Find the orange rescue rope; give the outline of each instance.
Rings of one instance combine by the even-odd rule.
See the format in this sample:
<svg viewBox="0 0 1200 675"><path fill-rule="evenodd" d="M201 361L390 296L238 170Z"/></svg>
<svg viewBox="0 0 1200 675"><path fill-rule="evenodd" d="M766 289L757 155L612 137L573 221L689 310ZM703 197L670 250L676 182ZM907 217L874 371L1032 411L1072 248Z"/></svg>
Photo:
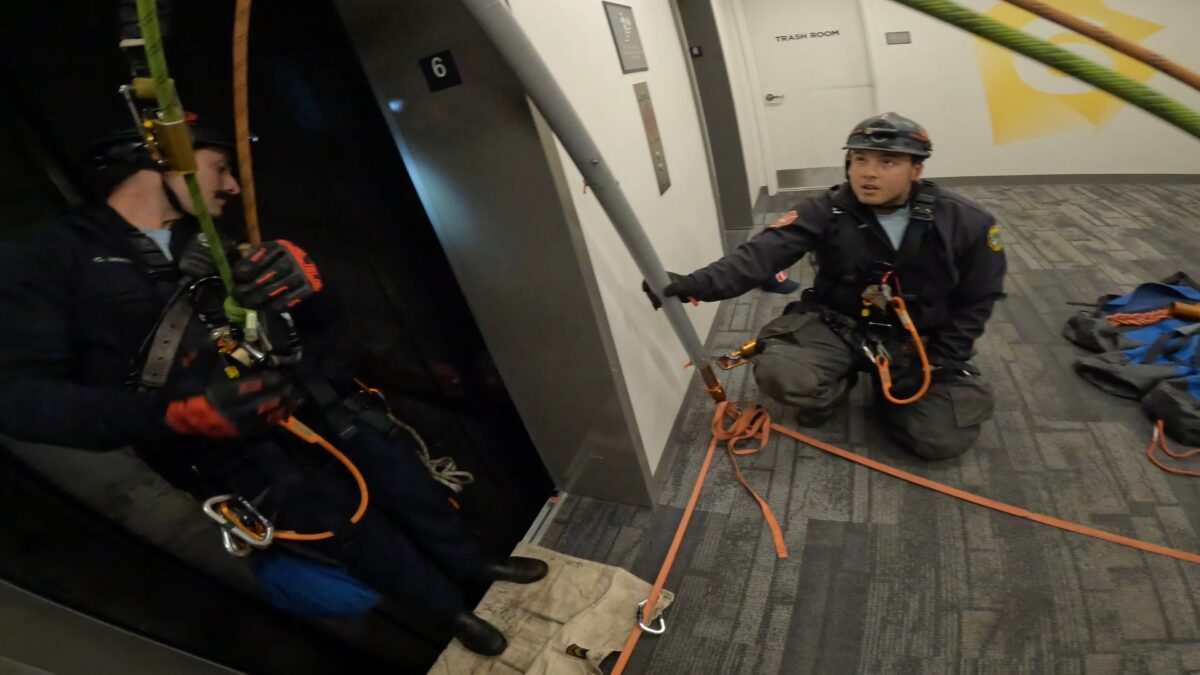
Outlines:
<svg viewBox="0 0 1200 675"><path fill-rule="evenodd" d="M1145 312L1123 313L1117 313L1106 315L1105 318L1112 326L1145 326L1153 324L1172 317L1169 309L1164 308Z"/></svg>
<svg viewBox="0 0 1200 675"><path fill-rule="evenodd" d="M1159 54L1125 38L1119 36L1094 23L1074 16L1038 0L1006 0L1011 4L1090 38L1105 46L1124 54L1180 81L1195 89L1200 91L1200 75L1163 55Z"/></svg>
<svg viewBox="0 0 1200 675"><path fill-rule="evenodd" d="M787 553L780 528L769 507L747 484L736 463L735 456L755 452L764 447L768 439L771 424L769 415L760 405L752 405L742 412L730 401L720 401L717 406L711 425L712 436L699 472L671 544L655 581L645 603L646 617L652 617L660 594L674 562L710 467L718 441L725 440L727 452L739 481L758 502L774 538L777 554L781 558L787 558ZM641 626L635 624L610 675L621 675L642 633ZM759 442L758 447L751 449L736 449L736 442L757 437ZM726 416L735 420L728 426L723 425Z"/></svg>
<svg viewBox="0 0 1200 675"><path fill-rule="evenodd" d="M712 437L676 532L645 604L647 615L652 617L657 601L674 562L707 475L717 442L724 439L730 452L740 439L758 438L760 448L766 445L771 430L844 459L919 486L997 511L1081 535L1200 565L1200 555L1115 534L1028 510L952 487L870 459L771 422L769 415L760 405L752 404L743 411L730 402L720 402L717 407L712 422ZM1187 457L1200 453L1200 448L1178 453L1167 450L1160 420L1155 426L1155 436L1146 452L1157 466L1173 473L1200 476L1200 473L1184 472L1163 467L1152 457L1154 449L1161 448L1172 457ZM643 631L639 625L635 625L623 646L611 675L621 675ZM786 554L779 528L764 501L754 494L768 519L781 558ZM735 418L734 422L726 428L723 422L726 417Z"/></svg>
<svg viewBox="0 0 1200 675"><path fill-rule="evenodd" d="M1193 448L1179 452L1171 450L1167 443L1163 420L1156 420L1151 441L1146 450L1147 457L1152 464L1164 471L1172 474L1196 477L1200 477L1200 472L1172 468L1165 465L1155 457L1155 452L1161 449L1165 455L1175 459L1185 459L1200 454L1200 448Z"/></svg>
<svg viewBox="0 0 1200 675"><path fill-rule="evenodd" d="M898 399L891 393L892 381L889 367L890 359L884 354L874 354L873 360L880 377L882 393L889 402L898 405L908 405L918 400L927 392L932 380L932 369L925 350L923 342L915 325L907 311L906 305L902 297L898 295L889 298L894 310L902 325L909 333L913 343L917 349L922 368L923 376L922 384L916 393L906 399Z"/></svg>
<svg viewBox="0 0 1200 675"><path fill-rule="evenodd" d="M248 37L251 0L237 0L235 12L235 21L233 39L233 94L237 152L248 241L254 246L262 242L256 206L256 191L253 177L248 114L248 78L247 74L248 52Z"/></svg>
<svg viewBox="0 0 1200 675"><path fill-rule="evenodd" d="M350 523L357 523L363 517L369 502L369 494L365 480L359 470L343 453L321 436L294 417L290 417L280 425L306 442L318 445L338 459L353 476L360 493L360 501L357 509L350 519ZM330 531L315 533L300 533L293 531L275 531L274 537L288 540L307 541L327 539L333 537L334 533Z"/></svg>

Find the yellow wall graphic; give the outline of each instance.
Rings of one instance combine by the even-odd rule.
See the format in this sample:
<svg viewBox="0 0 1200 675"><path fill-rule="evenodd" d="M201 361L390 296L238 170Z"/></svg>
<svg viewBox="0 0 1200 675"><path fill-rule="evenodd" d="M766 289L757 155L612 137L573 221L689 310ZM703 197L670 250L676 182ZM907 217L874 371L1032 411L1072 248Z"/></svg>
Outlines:
<svg viewBox="0 0 1200 675"><path fill-rule="evenodd" d="M1018 67L1018 59L1024 58L978 37L977 47L981 72L988 101L995 144L1002 144L1039 137L1086 125L1102 126L1126 103L1106 93L1087 86L1084 91L1063 93L1036 86L1021 75L1024 64ZM1055 0L1055 8L1094 22L1131 41L1138 42L1163 29L1162 25L1107 7L1102 0ZM1064 28L1051 23L1058 32L1051 35L1047 41L1070 50L1070 45L1087 45L1090 51L1101 50L1108 55L1111 69L1143 84L1155 74L1154 69ZM1032 22L1049 23L1022 9L1001 1L985 14L1015 29L1026 29ZM1034 67L1060 78L1070 77L1036 63Z"/></svg>

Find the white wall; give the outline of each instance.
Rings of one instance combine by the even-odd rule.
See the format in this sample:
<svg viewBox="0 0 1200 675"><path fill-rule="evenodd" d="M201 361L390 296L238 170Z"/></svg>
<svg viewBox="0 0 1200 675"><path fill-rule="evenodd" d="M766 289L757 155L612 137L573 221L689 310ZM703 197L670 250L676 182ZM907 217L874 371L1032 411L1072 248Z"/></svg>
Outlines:
<svg viewBox="0 0 1200 675"><path fill-rule="evenodd" d="M935 143L935 155L929 166L931 176L1122 173L1200 173L1200 148L1194 138L1132 105L1123 105L1113 118L1098 127L1085 121L1051 134L997 144L980 73L977 38L889 0L865 0L868 35L877 42L874 64L880 106L904 113L926 125ZM1124 1L1108 0L1107 6L1166 26L1142 43L1195 68L1200 65L1200 49L1193 33L1200 24L1200 4L1192 0ZM1156 75L1147 85L1196 109L1200 107L1200 94L1164 76ZM1021 56L1015 56L1026 75L1038 84L1052 82L1056 76L1035 72L1045 67ZM885 31L912 30L912 45L882 46ZM1028 25L1023 30L1046 38L1066 30L1056 25ZM987 0L963 1L977 11L987 11L997 3ZM1036 112L1027 100L1014 100L1006 104Z"/></svg>
<svg viewBox="0 0 1200 675"><path fill-rule="evenodd" d="M753 206L762 187L768 185L759 121L757 114L757 103L759 98L752 83L751 65L748 61L742 36L743 32L735 5L738 0L711 0L718 31L726 61L739 129L739 133L746 168L750 201Z"/></svg>
<svg viewBox="0 0 1200 675"><path fill-rule="evenodd" d="M893 110L919 121L929 129L936 150L928 166L928 176L963 176L1071 174L1200 173L1200 149L1195 138L1124 102L1114 116L1096 126L1061 105L1039 107L1018 88L999 105L1019 119L1005 128L1027 128L998 141L984 83L978 38L890 0L862 0L879 111ZM1106 0L1102 6L1163 25L1163 29L1141 41L1143 45L1175 59L1193 69L1200 68L1200 42L1193 36L1200 23L1200 3L1193 0ZM1045 67L1021 56L1015 56L1024 82L1035 82L1041 87L1062 87L1064 92L1084 86L1044 71ZM1145 84L1193 109L1200 109L1200 94L1159 73ZM1039 19L1022 29L1045 39L1067 31L1063 28ZM910 31L913 44L886 46L885 32ZM1042 135L1031 132L1040 120L1061 119L1064 127ZM1001 4L991 0L958 0L978 12L987 12ZM1079 50L1084 57L1108 59L1104 52ZM1085 4L1068 2L1057 5L1069 11ZM857 120L844 120L847 128Z"/></svg>
<svg viewBox="0 0 1200 675"><path fill-rule="evenodd" d="M717 213L697 111L680 39L669 5L661 0L624 0L633 10L650 70L623 75L601 1L597 0L509 0L513 13L545 60L586 125L625 192L667 270L689 272L721 256ZM572 193L648 461L655 471L692 374L681 367L688 359L662 314L653 311L641 289L642 276L592 193L582 194L583 179L560 144L559 151ZM634 83L648 81L672 183L668 191L660 196L633 87ZM715 303L687 308L698 333L703 341L716 314Z"/></svg>

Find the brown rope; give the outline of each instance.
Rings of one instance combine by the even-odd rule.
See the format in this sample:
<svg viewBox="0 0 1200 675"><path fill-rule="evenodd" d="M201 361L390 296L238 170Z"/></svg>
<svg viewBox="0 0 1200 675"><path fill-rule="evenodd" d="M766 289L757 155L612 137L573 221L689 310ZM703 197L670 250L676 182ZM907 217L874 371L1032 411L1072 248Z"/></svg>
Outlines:
<svg viewBox="0 0 1200 675"><path fill-rule="evenodd" d="M251 0L237 0L235 12L235 23L233 41L233 84L234 114L236 129L236 143L248 240L252 245L262 242L256 206L256 193L252 166L248 112L248 77L247 72L248 50L248 40Z"/></svg>
<svg viewBox="0 0 1200 675"><path fill-rule="evenodd" d="M1097 25L1052 7L1039 0L1006 0L1011 4L1081 34L1147 65L1184 83L1200 92L1200 74L1199 74L1160 54L1119 36Z"/></svg>

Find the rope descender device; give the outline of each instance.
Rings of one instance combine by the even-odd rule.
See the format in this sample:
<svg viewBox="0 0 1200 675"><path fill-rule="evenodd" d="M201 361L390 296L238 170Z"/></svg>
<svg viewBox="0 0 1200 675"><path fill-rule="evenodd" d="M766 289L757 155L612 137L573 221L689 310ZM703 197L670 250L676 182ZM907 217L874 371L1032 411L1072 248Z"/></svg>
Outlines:
<svg viewBox="0 0 1200 675"><path fill-rule="evenodd" d="M213 496L204 502L202 511L221 526L225 550L236 557L246 557L255 549L263 550L269 547L273 541L275 532L272 523L264 516L245 498L232 494Z"/></svg>
<svg viewBox="0 0 1200 675"><path fill-rule="evenodd" d="M716 357L716 362L719 367L725 370L729 370L749 363L749 359L757 353L758 343L753 339L746 342L738 348L730 351L720 356Z"/></svg>

